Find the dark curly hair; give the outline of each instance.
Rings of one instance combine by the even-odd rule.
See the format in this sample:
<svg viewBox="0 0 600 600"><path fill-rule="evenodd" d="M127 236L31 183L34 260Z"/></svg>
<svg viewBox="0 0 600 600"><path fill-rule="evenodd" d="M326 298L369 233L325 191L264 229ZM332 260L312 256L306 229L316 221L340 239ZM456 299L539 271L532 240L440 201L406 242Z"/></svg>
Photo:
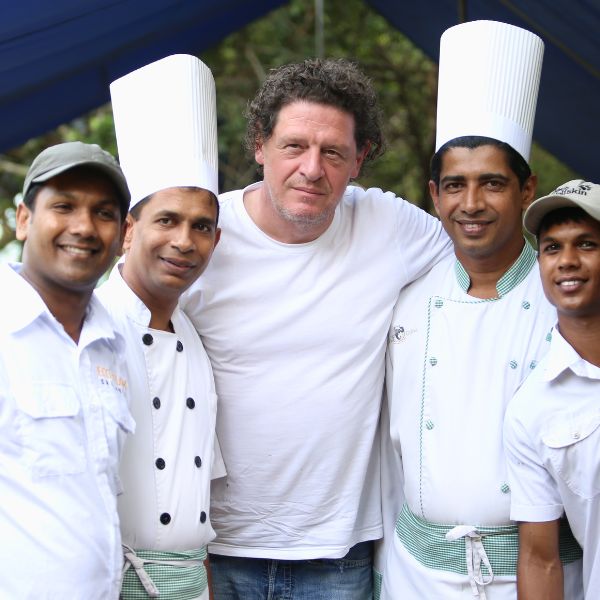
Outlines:
<svg viewBox="0 0 600 600"><path fill-rule="evenodd" d="M376 93L369 78L352 62L346 59L307 59L302 62L289 64L271 70L252 101L247 105L246 116L247 120L246 147L253 154L259 141L268 139L272 134L281 108L296 101L308 101L333 106L349 113L355 118L355 140L359 151L370 145L364 163L374 160L385 151L385 144L381 126L381 112Z"/></svg>

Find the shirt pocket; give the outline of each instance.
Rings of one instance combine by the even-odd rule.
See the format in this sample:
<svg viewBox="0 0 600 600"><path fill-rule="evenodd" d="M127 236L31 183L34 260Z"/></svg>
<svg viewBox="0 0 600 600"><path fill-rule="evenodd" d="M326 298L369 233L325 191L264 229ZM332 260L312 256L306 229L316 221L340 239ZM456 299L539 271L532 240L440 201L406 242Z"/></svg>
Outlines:
<svg viewBox="0 0 600 600"><path fill-rule="evenodd" d="M67 385L52 383L40 383L17 389L14 394L18 417L17 422L18 436L23 449L23 458L35 477L41 477L78 474L86 470L85 430L78 397L74 389Z"/></svg>
<svg viewBox="0 0 600 600"><path fill-rule="evenodd" d="M543 442L547 449L551 463L557 474L571 491L580 497L588 499L600 494L600 463L597 458L600 454L600 412L586 414L561 416L561 420L550 427L542 437Z"/></svg>

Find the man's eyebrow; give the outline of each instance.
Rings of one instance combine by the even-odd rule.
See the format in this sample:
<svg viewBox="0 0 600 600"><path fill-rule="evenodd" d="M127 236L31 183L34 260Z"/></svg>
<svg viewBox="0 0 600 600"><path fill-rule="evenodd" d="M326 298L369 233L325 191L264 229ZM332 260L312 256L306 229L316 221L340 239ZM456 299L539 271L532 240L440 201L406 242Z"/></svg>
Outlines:
<svg viewBox="0 0 600 600"><path fill-rule="evenodd" d="M551 242L555 242L556 240L555 238L549 235L544 234L539 240L539 244L544 243Z"/></svg>
<svg viewBox="0 0 600 600"><path fill-rule="evenodd" d="M302 141L302 137L300 134L294 133L285 133L287 134L282 134L278 139L279 144L292 143L299 143Z"/></svg>
<svg viewBox="0 0 600 600"><path fill-rule="evenodd" d="M116 197L106 197L101 199L100 199L97 204L102 205L108 204L118 206L120 205L120 200Z"/></svg>
<svg viewBox="0 0 600 600"><path fill-rule="evenodd" d="M183 219L182 215L178 212L165 209L159 211L155 214L155 218L169 218L175 220L181 220ZM194 224L202 224L215 225L216 220L211 218L202 216L195 219L193 221Z"/></svg>
<svg viewBox="0 0 600 600"><path fill-rule="evenodd" d="M194 224L203 224L215 226L216 220L208 217L200 217L194 220Z"/></svg>
<svg viewBox="0 0 600 600"><path fill-rule="evenodd" d="M440 183L457 182L463 182L466 180L465 176L461 175L445 175L440 181Z"/></svg>
<svg viewBox="0 0 600 600"><path fill-rule="evenodd" d="M180 216L177 212L171 211L165 209L158 211L155 215L155 217L160 218L168 217L171 218L179 218Z"/></svg>
<svg viewBox="0 0 600 600"><path fill-rule="evenodd" d="M501 173L483 173L477 178L481 181L485 181L493 179L499 179L505 182L509 181L509 177Z"/></svg>

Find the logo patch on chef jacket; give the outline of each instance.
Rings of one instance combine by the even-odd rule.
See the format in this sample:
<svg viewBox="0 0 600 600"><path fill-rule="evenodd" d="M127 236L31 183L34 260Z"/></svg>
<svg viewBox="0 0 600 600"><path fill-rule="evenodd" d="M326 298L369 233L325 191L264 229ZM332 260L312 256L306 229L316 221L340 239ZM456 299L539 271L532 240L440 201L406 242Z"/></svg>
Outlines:
<svg viewBox="0 0 600 600"><path fill-rule="evenodd" d="M97 365L96 371L100 385L103 385L112 387L112 389L122 394L127 388L127 380L108 368Z"/></svg>
<svg viewBox="0 0 600 600"><path fill-rule="evenodd" d="M409 329L399 325L398 326L394 325L389 340L392 343L401 343L405 341L409 335L416 333L418 331L415 329Z"/></svg>

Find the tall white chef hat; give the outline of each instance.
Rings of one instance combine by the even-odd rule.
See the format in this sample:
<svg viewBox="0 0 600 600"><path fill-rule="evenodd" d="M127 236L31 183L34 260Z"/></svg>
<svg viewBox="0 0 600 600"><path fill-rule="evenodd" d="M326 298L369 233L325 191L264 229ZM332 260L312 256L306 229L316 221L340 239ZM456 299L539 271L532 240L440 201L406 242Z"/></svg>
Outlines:
<svg viewBox="0 0 600 600"><path fill-rule="evenodd" d="M131 194L131 208L150 194L171 187L200 187L218 195L218 161L215 84L210 69L196 57L185 55L172 55L136 70L114 81L110 87L120 165L126 177Z"/></svg>
<svg viewBox="0 0 600 600"><path fill-rule="evenodd" d="M529 158L544 47L542 40L535 34L515 26L493 21L474 21L451 27L443 33L440 43L436 146L436 152L447 142L455 138L465 136L485 136L507 143L528 162Z"/></svg>

